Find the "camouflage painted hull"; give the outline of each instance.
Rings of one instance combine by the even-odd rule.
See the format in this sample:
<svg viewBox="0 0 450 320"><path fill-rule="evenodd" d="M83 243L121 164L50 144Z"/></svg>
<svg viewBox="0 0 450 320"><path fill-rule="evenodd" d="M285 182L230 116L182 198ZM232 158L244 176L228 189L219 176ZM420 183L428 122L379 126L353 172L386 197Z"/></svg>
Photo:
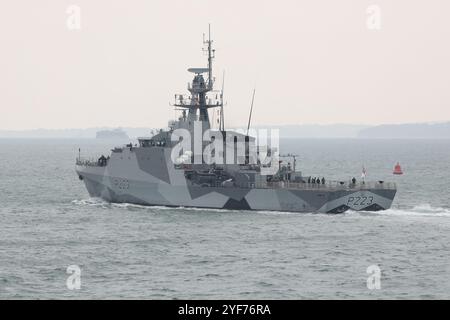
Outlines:
<svg viewBox="0 0 450 320"><path fill-rule="evenodd" d="M97 166L77 165L76 170L79 176L84 182L91 197L99 197L107 201L115 203L130 203L144 205L209 208L244 210L257 210L303 212L341 213L350 209L354 210L375 211L388 209L391 205L396 192L395 188L380 187L376 188L365 188L360 185L356 188L343 187L339 188L329 188L321 185L299 188L267 188L217 187L191 185L182 171L166 165L166 159L167 153L161 147L157 157L153 153L150 158L144 153L149 151L141 149L126 151L119 156L112 156L107 166ZM152 161L147 159L157 159Z"/></svg>
<svg viewBox="0 0 450 320"><path fill-rule="evenodd" d="M202 43L207 46L208 58L207 68L188 68L189 72L195 74L192 82L188 84L189 94L175 94L175 110L183 111L177 120L169 121L167 130L161 129L150 137L138 137L138 144L114 148L109 158L102 155L97 161L81 160L80 153L76 163L76 170L91 196L100 197L110 202L131 203L145 205L172 206L246 210L340 213L350 209L374 211L388 209L391 205L396 192L396 185L380 182L358 184L354 181L346 183L312 179L307 184L300 171L296 171L295 155L289 155L293 159L292 168L290 162L280 166L278 132L270 135L270 142L264 143L264 137L269 133L262 130L261 134L249 134L250 117L246 134L230 130L225 130L223 110L223 91L215 91L212 69L212 62L215 57L215 51L212 47L212 41L210 37ZM209 118L209 110L216 110L220 113L219 128L213 130Z"/></svg>

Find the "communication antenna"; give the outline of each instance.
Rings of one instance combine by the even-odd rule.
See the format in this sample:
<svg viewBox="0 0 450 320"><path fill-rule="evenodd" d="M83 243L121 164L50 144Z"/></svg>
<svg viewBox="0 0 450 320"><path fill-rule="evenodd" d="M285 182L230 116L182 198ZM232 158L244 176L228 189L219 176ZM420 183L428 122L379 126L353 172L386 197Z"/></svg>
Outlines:
<svg viewBox="0 0 450 320"><path fill-rule="evenodd" d="M221 101L220 116L220 120L219 129L220 131L224 131L224 111L223 107L224 103L224 93L225 75L225 69L223 72L222 84L221 95Z"/></svg>
<svg viewBox="0 0 450 320"><path fill-rule="evenodd" d="M248 121L247 132L247 137L248 135L251 122L252 113L254 101L255 94L256 88L255 90L254 88L253 93L252 99L250 112Z"/></svg>
<svg viewBox="0 0 450 320"><path fill-rule="evenodd" d="M203 42L208 47L203 50L207 51L208 57L208 88L211 90L213 86L212 67L212 61L215 57L215 51L212 47L211 32L211 28L209 23L208 30L208 40L205 40L205 36L203 33Z"/></svg>
<svg viewBox="0 0 450 320"><path fill-rule="evenodd" d="M288 153L289 154L281 155L279 156L282 157L289 157L293 159L293 171L296 172L296 168L297 158L298 157L300 156L298 154L294 154Z"/></svg>

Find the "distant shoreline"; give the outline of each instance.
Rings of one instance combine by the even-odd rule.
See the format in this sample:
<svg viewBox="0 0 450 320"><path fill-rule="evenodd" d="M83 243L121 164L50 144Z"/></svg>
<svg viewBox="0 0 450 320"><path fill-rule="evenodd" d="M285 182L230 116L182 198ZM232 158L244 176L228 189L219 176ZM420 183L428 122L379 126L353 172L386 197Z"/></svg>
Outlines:
<svg viewBox="0 0 450 320"><path fill-rule="evenodd" d="M4 137L0 136L0 141L45 141L45 140L49 141L53 140L58 141L84 141L95 142L101 144L105 144L109 142L118 143L123 143L123 144L136 141L139 138L135 137L131 137L127 140L123 139L99 139L88 137L81 137L83 138L75 137ZM450 137L434 137L429 138L427 137L419 138L415 137L409 138L377 138L355 137L298 137L286 136L288 137L281 136L280 139L285 140L358 140L365 141L363 140L382 141L384 140L389 141L427 141L425 140L434 141L446 141L450 140Z"/></svg>
<svg viewBox="0 0 450 320"><path fill-rule="evenodd" d="M415 139L441 139L443 140L450 139L450 122L443 122L441 123L423 123L379 125L374 126L351 124L309 125L286 125L278 126L270 125L265 127L260 125L255 128L259 129L279 129L280 138L335 139L402 139L406 140ZM105 131L114 131L118 128L98 127L99 128L75 129L43 129L21 130L0 130L0 139L93 139L95 140L98 132ZM120 129L130 138L122 140L134 140L138 137L149 136L154 129L150 128L128 128L124 127ZM111 140L121 140L111 136Z"/></svg>

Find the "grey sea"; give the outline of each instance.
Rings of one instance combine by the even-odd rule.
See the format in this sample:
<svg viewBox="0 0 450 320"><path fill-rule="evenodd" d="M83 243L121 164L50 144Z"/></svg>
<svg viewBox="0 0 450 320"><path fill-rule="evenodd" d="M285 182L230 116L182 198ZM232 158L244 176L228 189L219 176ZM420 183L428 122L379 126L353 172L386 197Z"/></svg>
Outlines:
<svg viewBox="0 0 450 320"><path fill-rule="evenodd" d="M78 147L84 156L107 154L116 143L92 140L52 140L0 139L0 299L309 299L450 299L450 140L434 140L289 139L280 141L283 151L299 154L298 168L306 175L323 176L331 180L349 180L354 176L359 179L364 164L368 179L394 181L398 184L398 192L392 208L378 213L350 212L339 215L213 210L138 206L129 204L110 204L98 199L90 198L74 170ZM68 285L68 266L77 265L80 271L80 290ZM406 174L393 177L392 170L398 160ZM373 268L380 270L379 287L373 285Z"/></svg>

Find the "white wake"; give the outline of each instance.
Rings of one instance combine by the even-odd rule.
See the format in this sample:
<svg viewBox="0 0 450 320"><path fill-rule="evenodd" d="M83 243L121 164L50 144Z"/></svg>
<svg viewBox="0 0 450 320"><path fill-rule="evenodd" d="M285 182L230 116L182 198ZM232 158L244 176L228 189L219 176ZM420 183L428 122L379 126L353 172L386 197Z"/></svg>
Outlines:
<svg viewBox="0 0 450 320"><path fill-rule="evenodd" d="M381 215L409 216L435 217L450 217L450 208L436 207L432 206L429 204L421 204L415 206L411 208L401 208L403 209L396 208L392 208L387 210L381 211L377 211L376 214Z"/></svg>
<svg viewBox="0 0 450 320"><path fill-rule="evenodd" d="M155 206L149 206L126 203L110 203L98 198L87 198L89 199L73 200L72 204L84 206L92 206L104 208L109 208L113 207L127 209L137 209L157 211L177 211L179 210L195 212L195 211L223 213L228 212L241 212L265 214L274 215L293 214L314 215L318 213L304 213L294 212L272 211L259 210L253 211L247 211L223 209L212 209L188 207L177 207ZM438 207L431 206L430 204L420 204L422 205L417 205L411 208L393 208L386 210L372 212L374 211L349 211L341 215L361 214L365 215L408 216L439 217L450 217L450 208Z"/></svg>

